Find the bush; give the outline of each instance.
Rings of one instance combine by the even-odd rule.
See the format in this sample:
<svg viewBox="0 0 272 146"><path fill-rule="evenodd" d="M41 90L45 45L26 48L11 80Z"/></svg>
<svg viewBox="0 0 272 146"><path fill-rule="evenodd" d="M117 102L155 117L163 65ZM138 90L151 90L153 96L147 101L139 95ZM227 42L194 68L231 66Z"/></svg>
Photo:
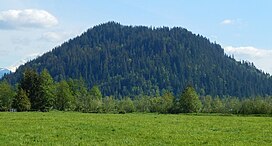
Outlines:
<svg viewBox="0 0 272 146"><path fill-rule="evenodd" d="M119 106L119 112L130 113L135 111L135 108L132 100L128 97L125 98L119 101L118 108Z"/></svg>

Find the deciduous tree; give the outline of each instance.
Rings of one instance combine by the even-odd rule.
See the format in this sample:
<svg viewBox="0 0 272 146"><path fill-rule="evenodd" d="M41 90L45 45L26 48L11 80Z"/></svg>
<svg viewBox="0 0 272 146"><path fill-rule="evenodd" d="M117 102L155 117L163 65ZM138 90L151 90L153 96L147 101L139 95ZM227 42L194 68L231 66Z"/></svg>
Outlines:
<svg viewBox="0 0 272 146"><path fill-rule="evenodd" d="M14 99L15 93L11 85L7 82L6 81L2 81L1 83L0 81L0 111L7 111L11 108L13 97Z"/></svg>

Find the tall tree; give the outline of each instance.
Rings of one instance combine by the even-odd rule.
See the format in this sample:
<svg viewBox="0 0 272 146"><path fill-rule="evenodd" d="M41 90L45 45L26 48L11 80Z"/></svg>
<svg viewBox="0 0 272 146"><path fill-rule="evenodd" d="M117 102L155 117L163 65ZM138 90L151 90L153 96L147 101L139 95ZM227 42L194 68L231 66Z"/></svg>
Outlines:
<svg viewBox="0 0 272 146"><path fill-rule="evenodd" d="M27 68L23 74L23 77L20 82L19 87L20 88L25 91L27 96L30 100L31 104L31 109L34 110L39 110L39 106L40 88L40 80L39 75L35 70L31 69Z"/></svg>
<svg viewBox="0 0 272 146"><path fill-rule="evenodd" d="M102 94L98 86L96 85L94 85L90 90L90 92L89 93L92 98L93 99L102 100Z"/></svg>
<svg viewBox="0 0 272 146"><path fill-rule="evenodd" d="M13 108L20 112L25 111L26 111L30 110L31 104L28 97L27 96L25 91L21 88L19 88L15 97L13 100L12 105Z"/></svg>
<svg viewBox="0 0 272 146"><path fill-rule="evenodd" d="M89 101L88 106L88 110L89 112L93 112L97 113L98 112L102 112L102 94L98 86L96 85L95 85L90 89L89 93L88 98L91 98L87 101Z"/></svg>
<svg viewBox="0 0 272 146"><path fill-rule="evenodd" d="M161 111L159 112L164 113L169 113L169 112L173 106L174 102L174 98L175 99L173 94L170 92L166 92L162 95L161 100L162 98L161 105Z"/></svg>
<svg viewBox="0 0 272 146"><path fill-rule="evenodd" d="M88 94L88 90L84 80L81 78L79 79L69 79L68 82L69 86L73 96L74 96L76 105L76 109L74 110L79 111L87 112L88 110L88 106L91 99L91 98Z"/></svg>
<svg viewBox="0 0 272 146"><path fill-rule="evenodd" d="M11 108L13 97L14 99L15 93L11 85L6 81L2 81L1 83L0 81L0 111L7 111Z"/></svg>
<svg viewBox="0 0 272 146"><path fill-rule="evenodd" d="M51 108L53 107L54 97L53 93L54 91L54 83L53 79L49 73L45 68L41 73L39 78L40 78L39 96L39 99L37 101L37 109L41 110L42 111L47 111Z"/></svg>
<svg viewBox="0 0 272 146"><path fill-rule="evenodd" d="M65 80L63 80L59 82L56 87L56 91L55 96L56 96L55 103L55 108L62 111L74 110L75 108L75 102L74 95L73 97L71 90L70 92L70 88L68 84Z"/></svg>
<svg viewBox="0 0 272 146"><path fill-rule="evenodd" d="M181 111L181 112L186 113L188 113L199 112L202 106L201 102L195 90L192 86L188 86L183 92L179 100Z"/></svg>
<svg viewBox="0 0 272 146"><path fill-rule="evenodd" d="M202 112L207 113L211 113L212 111L212 102L213 100L211 96L209 95L205 96L204 95L202 102L203 103Z"/></svg>

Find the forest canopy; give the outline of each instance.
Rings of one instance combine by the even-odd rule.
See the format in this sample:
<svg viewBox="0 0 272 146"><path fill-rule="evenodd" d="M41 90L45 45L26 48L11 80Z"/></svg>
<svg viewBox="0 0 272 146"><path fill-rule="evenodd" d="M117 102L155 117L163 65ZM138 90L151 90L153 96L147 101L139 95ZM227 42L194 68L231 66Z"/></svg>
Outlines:
<svg viewBox="0 0 272 146"><path fill-rule="evenodd" d="M184 90L187 85L191 85L200 95L223 96L235 96L240 98L272 95L272 80L271 76L255 68L254 64L244 61L239 62L231 57L226 55L220 45L211 42L206 38L200 35L197 35L181 27L162 27L156 28L141 26L125 26L115 22L109 22L91 28L81 35L67 42L47 53L19 67L15 73L4 77L9 83L15 84L22 78L22 74L26 68L31 68L40 73L43 69L47 69L54 81L68 80L69 78L78 79L82 78L86 83L87 87L90 88L97 84L103 95L108 96L112 95L118 98L128 96L135 97L139 95L157 96L161 95L166 91L170 91L176 96Z"/></svg>

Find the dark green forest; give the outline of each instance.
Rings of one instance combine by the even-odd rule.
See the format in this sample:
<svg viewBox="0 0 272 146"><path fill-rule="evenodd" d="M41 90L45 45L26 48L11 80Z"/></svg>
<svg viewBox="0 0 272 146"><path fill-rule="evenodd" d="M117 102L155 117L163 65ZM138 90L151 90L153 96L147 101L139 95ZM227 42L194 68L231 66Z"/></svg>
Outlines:
<svg viewBox="0 0 272 146"><path fill-rule="evenodd" d="M225 54L221 46L200 35L197 35L181 27L161 27L157 28L142 26L125 26L115 22L109 22L91 28L81 35L62 44L51 51L19 67L15 73L5 76L4 79L8 82L14 85L22 79L22 75L26 68L31 68L40 73L43 69L47 69L52 76L54 81L68 80L69 78L85 80L88 90L95 85L99 87L103 96L113 96L120 99L127 96L134 98L140 95L153 96L161 96L167 91L172 93L177 96L190 84L200 96L209 95L215 97L234 96L232 97L245 98L272 95L272 79L270 75L259 70L251 63L244 61L240 62Z"/></svg>

